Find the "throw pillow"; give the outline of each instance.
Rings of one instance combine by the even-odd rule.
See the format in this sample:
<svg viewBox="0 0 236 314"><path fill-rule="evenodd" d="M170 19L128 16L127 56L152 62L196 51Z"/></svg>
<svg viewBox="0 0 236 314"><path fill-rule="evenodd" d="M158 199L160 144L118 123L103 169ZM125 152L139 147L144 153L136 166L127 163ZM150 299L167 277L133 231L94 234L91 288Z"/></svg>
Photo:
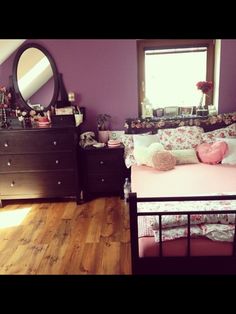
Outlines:
<svg viewBox="0 0 236 314"><path fill-rule="evenodd" d="M133 135L134 148L139 147L137 146L148 147L153 143L155 143L159 142L157 134L135 134L137 135Z"/></svg>
<svg viewBox="0 0 236 314"><path fill-rule="evenodd" d="M133 152L135 160L137 165L146 165L152 167L153 167L152 156L159 151L163 151L164 149L163 145L159 143L152 143L149 147L137 146L134 148L134 152Z"/></svg>
<svg viewBox="0 0 236 314"><path fill-rule="evenodd" d="M152 161L155 169L162 171L165 171L170 170L174 168L176 164L176 158L168 151L162 151L155 153L152 158Z"/></svg>
<svg viewBox="0 0 236 314"><path fill-rule="evenodd" d="M194 149L183 149L181 150L172 150L170 151L172 155L176 158L176 165L187 164L192 164L199 163L199 161L197 157L196 152Z"/></svg>
<svg viewBox="0 0 236 314"><path fill-rule="evenodd" d="M216 164L222 161L228 149L228 146L226 142L222 141L219 141L211 144L207 143L203 143L198 146L197 149L198 156L201 162L209 164Z"/></svg>
<svg viewBox="0 0 236 314"><path fill-rule="evenodd" d="M164 145L165 149L170 150L189 149L196 148L198 144L202 143L202 138L203 128L195 126L183 126L178 128L170 129L161 129L158 131L159 141Z"/></svg>
<svg viewBox="0 0 236 314"><path fill-rule="evenodd" d="M202 134L202 141L208 143L212 143L218 140L221 138L225 139L226 137L235 136L236 136L236 123L234 123L224 128L218 129L215 130L210 132L206 132Z"/></svg>
<svg viewBox="0 0 236 314"><path fill-rule="evenodd" d="M224 157L222 161L222 164L225 164L236 165L236 139L226 138L224 140L228 145L228 150Z"/></svg>

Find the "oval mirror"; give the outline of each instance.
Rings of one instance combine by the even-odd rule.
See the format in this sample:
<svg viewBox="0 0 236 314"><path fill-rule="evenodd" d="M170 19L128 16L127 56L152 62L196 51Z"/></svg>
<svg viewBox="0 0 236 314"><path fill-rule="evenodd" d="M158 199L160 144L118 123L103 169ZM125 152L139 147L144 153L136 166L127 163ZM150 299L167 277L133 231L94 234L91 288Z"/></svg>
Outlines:
<svg viewBox="0 0 236 314"><path fill-rule="evenodd" d="M15 57L13 65L13 84L16 94L16 96L25 109L29 110L33 109L37 111L42 110L47 111L54 105L57 100L58 94L58 88L59 84L58 79L58 74L55 62L52 57L46 49L38 44L30 43L20 47Z"/></svg>

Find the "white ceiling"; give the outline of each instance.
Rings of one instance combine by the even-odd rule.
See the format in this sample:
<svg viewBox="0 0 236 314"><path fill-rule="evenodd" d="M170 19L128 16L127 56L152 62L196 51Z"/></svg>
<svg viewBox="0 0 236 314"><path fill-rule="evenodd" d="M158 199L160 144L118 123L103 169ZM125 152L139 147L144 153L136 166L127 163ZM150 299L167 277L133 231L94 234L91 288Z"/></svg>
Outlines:
<svg viewBox="0 0 236 314"><path fill-rule="evenodd" d="M25 40L26 39L0 39L0 65L18 48Z"/></svg>

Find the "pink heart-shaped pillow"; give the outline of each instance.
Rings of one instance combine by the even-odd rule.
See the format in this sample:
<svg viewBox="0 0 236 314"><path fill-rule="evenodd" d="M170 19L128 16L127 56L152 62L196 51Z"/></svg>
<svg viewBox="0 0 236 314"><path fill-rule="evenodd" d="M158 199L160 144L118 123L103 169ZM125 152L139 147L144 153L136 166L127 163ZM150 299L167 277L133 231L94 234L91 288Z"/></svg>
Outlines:
<svg viewBox="0 0 236 314"><path fill-rule="evenodd" d="M215 142L211 144L207 143L203 143L197 146L197 153L199 158L201 162L209 164L216 164L222 161L222 160L228 149L228 147L227 143L223 141L218 141L220 142Z"/></svg>

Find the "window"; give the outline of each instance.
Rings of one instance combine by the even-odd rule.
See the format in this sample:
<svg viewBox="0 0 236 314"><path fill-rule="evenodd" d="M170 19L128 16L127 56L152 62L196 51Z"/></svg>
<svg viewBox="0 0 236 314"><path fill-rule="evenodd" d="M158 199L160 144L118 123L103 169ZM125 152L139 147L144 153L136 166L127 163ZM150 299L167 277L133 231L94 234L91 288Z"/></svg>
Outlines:
<svg viewBox="0 0 236 314"><path fill-rule="evenodd" d="M138 55L139 105L139 114L142 114L142 103L145 98L149 100L153 109L169 107L189 107L198 106L200 101L201 93L196 86L197 81L213 81L214 74L213 70L214 60L214 40L201 39L195 40L190 39L182 40L141 40L137 41ZM213 95L213 91L209 93L205 103L206 106L212 104Z"/></svg>

